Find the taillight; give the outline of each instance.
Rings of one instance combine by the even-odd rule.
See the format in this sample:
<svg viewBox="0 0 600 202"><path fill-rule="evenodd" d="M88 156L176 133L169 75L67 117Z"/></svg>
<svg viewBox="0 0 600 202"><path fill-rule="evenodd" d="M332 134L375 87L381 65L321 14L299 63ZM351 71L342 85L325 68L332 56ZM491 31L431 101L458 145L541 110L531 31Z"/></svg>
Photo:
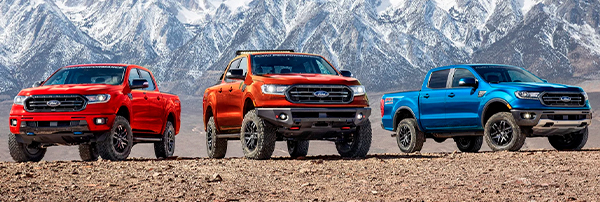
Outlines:
<svg viewBox="0 0 600 202"><path fill-rule="evenodd" d="M380 105L381 115L383 118L384 114L384 100L383 97L380 101Z"/></svg>

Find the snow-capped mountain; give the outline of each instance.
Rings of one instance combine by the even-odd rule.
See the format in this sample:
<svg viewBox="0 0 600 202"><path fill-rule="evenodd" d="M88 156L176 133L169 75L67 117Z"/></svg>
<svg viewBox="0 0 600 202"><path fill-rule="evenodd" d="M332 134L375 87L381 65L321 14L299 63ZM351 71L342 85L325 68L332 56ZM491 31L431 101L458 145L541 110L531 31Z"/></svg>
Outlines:
<svg viewBox="0 0 600 202"><path fill-rule="evenodd" d="M600 0L326 0L83 0L2 0L0 4L0 94L13 94L37 80L42 80L59 67L71 64L107 62L130 63L146 66L154 71L161 83L161 89L183 94L201 95L205 87L213 84L238 49L287 49L324 55L338 68L351 70L370 91L390 91L418 87L425 72L434 67L464 63L500 63L522 66L544 78L556 81L577 77L585 79L600 75Z"/></svg>

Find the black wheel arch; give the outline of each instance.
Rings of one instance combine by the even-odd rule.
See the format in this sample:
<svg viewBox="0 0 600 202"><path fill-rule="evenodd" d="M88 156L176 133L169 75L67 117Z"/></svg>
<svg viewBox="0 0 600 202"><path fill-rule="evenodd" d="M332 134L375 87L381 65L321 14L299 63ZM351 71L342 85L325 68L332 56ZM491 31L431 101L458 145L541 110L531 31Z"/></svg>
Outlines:
<svg viewBox="0 0 600 202"><path fill-rule="evenodd" d="M404 119L408 118L412 118L416 119L416 117L412 109L408 107L404 106L402 106L396 110L393 119L393 131L396 131L398 124ZM417 120L417 124L420 129L421 127L418 121Z"/></svg>
<svg viewBox="0 0 600 202"><path fill-rule="evenodd" d="M490 117L499 112L510 112L510 108L508 107L509 103L505 100L500 98L495 98L491 99L485 104L481 113L481 122L482 126L485 126L485 124Z"/></svg>

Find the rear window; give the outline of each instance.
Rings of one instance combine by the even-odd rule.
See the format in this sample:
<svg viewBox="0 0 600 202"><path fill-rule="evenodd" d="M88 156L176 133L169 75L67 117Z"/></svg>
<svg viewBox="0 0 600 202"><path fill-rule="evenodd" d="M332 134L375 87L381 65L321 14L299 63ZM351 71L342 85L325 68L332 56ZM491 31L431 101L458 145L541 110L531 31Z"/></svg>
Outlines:
<svg viewBox="0 0 600 202"><path fill-rule="evenodd" d="M447 70L442 70L436 71L431 73L430 79L428 84L428 88L446 88L447 81L450 70L451 69L445 69Z"/></svg>

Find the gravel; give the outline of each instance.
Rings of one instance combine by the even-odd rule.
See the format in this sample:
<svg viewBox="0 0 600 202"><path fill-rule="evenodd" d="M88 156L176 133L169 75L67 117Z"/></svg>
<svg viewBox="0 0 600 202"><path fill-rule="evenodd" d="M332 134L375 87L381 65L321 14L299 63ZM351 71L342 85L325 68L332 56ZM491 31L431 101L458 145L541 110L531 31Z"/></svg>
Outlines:
<svg viewBox="0 0 600 202"><path fill-rule="evenodd" d="M78 200L91 201L145 201L149 200L168 201L377 201L594 201L600 200L600 149L593 149L579 152L563 152L539 150L515 152L453 153L417 154L389 154L371 155L364 159L346 159L335 156L314 156L298 159L282 157L262 161L232 158L218 160L201 158L175 158L163 160L143 159L132 159L120 162L101 160L95 162L59 161L32 163L0 162L0 201L73 201Z"/></svg>

